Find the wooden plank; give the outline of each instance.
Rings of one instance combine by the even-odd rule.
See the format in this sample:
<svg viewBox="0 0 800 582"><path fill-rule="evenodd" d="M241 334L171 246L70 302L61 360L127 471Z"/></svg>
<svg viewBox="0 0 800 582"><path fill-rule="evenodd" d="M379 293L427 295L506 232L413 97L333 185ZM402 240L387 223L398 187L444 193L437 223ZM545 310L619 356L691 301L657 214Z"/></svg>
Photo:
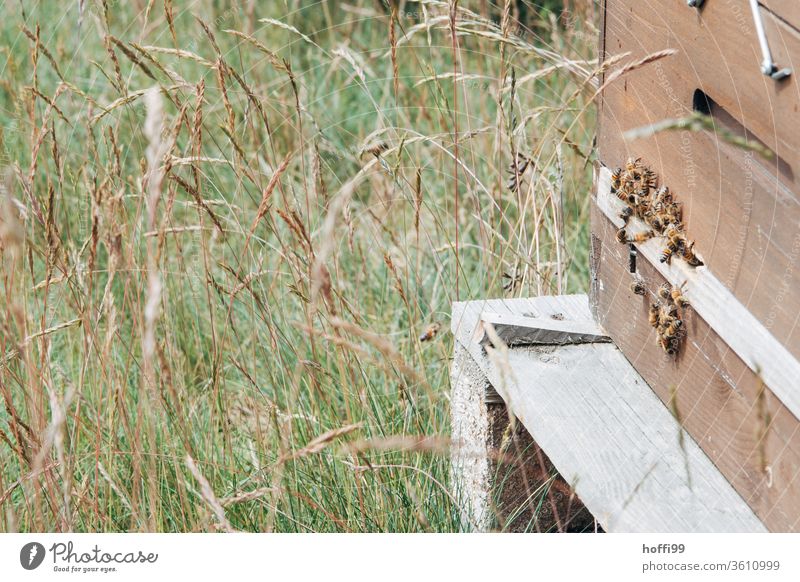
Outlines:
<svg viewBox="0 0 800 582"><path fill-rule="evenodd" d="M771 390L796 417L800 418L800 363L719 281L706 267L691 268L683 260L673 260L669 264L658 261L665 244L662 236L637 245L640 256L648 260L671 285L681 285L685 283L686 297L691 301L692 307L744 362L753 371L759 373ZM624 226L619 214L625 206L611 191L611 171L604 167L599 167L596 202L598 207L617 228ZM649 229L641 220L633 218L628 225L632 233Z"/></svg>
<svg viewBox="0 0 800 582"><path fill-rule="evenodd" d="M609 86L604 93L598 142L602 162L611 168L623 164L628 157L643 157L684 205L684 222L711 269L719 279L791 353L800 358L800 294L787 292L800 286L800 202L797 195L800 151L777 148L782 162L768 162L757 155L725 143L709 132L662 132L649 138L626 142L622 133L633 128L691 113L694 91L701 88L714 97L737 90L742 101L760 95L747 109L743 101L727 102L728 113L718 113L715 119L736 118L746 126L750 121L740 113L745 110L751 117L766 116L772 125L784 126L800 139L800 113L778 109L779 103L769 96L772 81L762 76L739 86L743 63L726 58L726 46L745 34L736 28L735 6L744 10L745 25L753 26L747 5L714 2L714 11L728 10L727 19L734 23L734 32L719 36L720 47L709 45L711 32L705 27L713 4L704 9L701 22L685 21L686 5L639 2L610 2L605 44L610 55L631 50L633 59L666 47L679 48L680 54L631 73ZM766 144L776 148L775 128L770 126L771 138L764 131L759 135ZM778 91L798 95L798 88L786 84ZM714 89L715 83L724 84L724 89Z"/></svg>
<svg viewBox="0 0 800 582"><path fill-rule="evenodd" d="M599 327L593 319L582 321L565 321L559 318L536 318L498 313L484 312L481 316L481 321L492 325L497 335L506 345L556 344L579 343L610 342L611 340ZM486 345L491 341L488 333L484 333L479 343Z"/></svg>
<svg viewBox="0 0 800 582"><path fill-rule="evenodd" d="M661 65L681 106L691 109L694 90L701 89L724 108L736 119L781 156L795 169L800 157L800 94L799 75L793 75L780 83L769 79L760 71L761 53L748 0L708 1L700 12L681 2L663 2L659 0L616 0L608 3L606 17L606 54L617 54L630 51L633 59L669 47L680 51L679 55L662 61ZM775 59L784 62L800 53L800 37L795 30L763 10L766 28ZM645 68L627 75L618 85L635 92L649 84L658 93L660 86L652 68Z"/></svg>
<svg viewBox="0 0 800 582"><path fill-rule="evenodd" d="M795 28L800 29L800 3L796 0L760 0L760 4Z"/></svg>
<svg viewBox="0 0 800 582"><path fill-rule="evenodd" d="M763 525L691 438L680 439L680 426L614 345L607 343L512 348L502 354L505 361L492 363L474 341L465 346L513 412L523 423L559 471L606 530L615 532L764 531ZM484 303L455 305L454 320L478 322L480 318L464 317L465 313L481 313ZM565 301L576 320L584 320L590 314L585 298ZM538 299L519 304L504 302L512 315L537 306ZM458 340L473 337L473 332L457 333Z"/></svg>
<svg viewBox="0 0 800 582"><path fill-rule="evenodd" d="M658 270L641 254L636 261L637 274L644 282L651 296L642 297L631 292L629 286L635 277L629 270L627 245L620 245L615 239L616 228L594 204L592 214L592 307L598 320L638 371L664 403L677 409L683 425L771 531L800 531L800 422L691 307L684 311L684 325L687 335L676 357L668 357L656 343L656 335L648 322L648 309L654 298L654 292L665 280Z"/></svg>

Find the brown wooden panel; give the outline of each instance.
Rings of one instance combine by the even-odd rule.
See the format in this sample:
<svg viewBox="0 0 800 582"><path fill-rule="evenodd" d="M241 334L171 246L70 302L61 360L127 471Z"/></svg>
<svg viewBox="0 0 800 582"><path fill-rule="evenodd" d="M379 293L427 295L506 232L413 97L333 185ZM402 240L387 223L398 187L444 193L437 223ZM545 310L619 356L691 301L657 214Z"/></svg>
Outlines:
<svg viewBox="0 0 800 582"><path fill-rule="evenodd" d="M800 29L800 3L796 0L760 0L760 4L766 7L775 14L796 28Z"/></svg>
<svg viewBox="0 0 800 582"><path fill-rule="evenodd" d="M800 287L800 201L790 188L799 191L791 164L799 152L786 153L780 162L769 163L757 155L721 141L709 132L662 132L650 138L626 142L621 134L628 129L691 113L694 91L699 87L715 98L714 86L725 86L731 79L720 74L703 76L695 61L708 61L708 32L701 24L712 12L710 3L703 11L704 16L686 20L686 6L681 3L657 3L662 14L656 16L654 1L637 2L638 10L631 10L632 1L610 1L607 7L605 45L609 53L632 51L633 58L673 45L683 53L629 74L607 88L603 97L599 142L601 160L610 168L622 164L627 157L643 157L684 204L684 218L689 233L710 270L795 356L800 357L800 294L793 291ZM735 131L738 122L718 104L714 109L715 119ZM761 83L761 93L774 89L774 82L756 71L751 77ZM743 38L742 33L713 36L722 45L727 37ZM800 139L800 131L795 123L793 139ZM784 85L784 91L797 91L795 85ZM787 119L787 126L797 117L796 112Z"/></svg>
<svg viewBox="0 0 800 582"><path fill-rule="evenodd" d="M656 335L648 323L648 308L652 297L646 298L633 294L628 287L634 279L628 268L628 246L616 243L614 227L593 204L592 217L593 242L592 263L593 276L591 302L596 317L633 365L668 407L672 390L676 390L679 416L685 428L771 531L800 531L800 423L767 388L760 400L762 383L690 307L685 314L687 336L676 358L668 357L656 343ZM637 260L637 271L645 280L648 290L653 291L664 282L655 269L640 256ZM766 431L766 439L758 438Z"/></svg>
<svg viewBox="0 0 800 582"><path fill-rule="evenodd" d="M650 91L657 93L672 92L667 98L659 101L667 105L665 113L671 118L681 111L690 112L695 89L701 89L726 110L740 123L787 161L796 175L800 152L800 73L778 83L760 73L761 54L750 9L747 0L708 1L701 12L691 9L681 2L663 2L659 0L613 0L608 2L606 17L605 46L608 55L631 52L633 59L666 48L676 48L680 54L661 61L657 68L662 68L670 90L658 83L663 79L650 66L623 78L619 83L623 85L637 83L634 94L649 84ZM800 66L800 33L762 10L776 62Z"/></svg>

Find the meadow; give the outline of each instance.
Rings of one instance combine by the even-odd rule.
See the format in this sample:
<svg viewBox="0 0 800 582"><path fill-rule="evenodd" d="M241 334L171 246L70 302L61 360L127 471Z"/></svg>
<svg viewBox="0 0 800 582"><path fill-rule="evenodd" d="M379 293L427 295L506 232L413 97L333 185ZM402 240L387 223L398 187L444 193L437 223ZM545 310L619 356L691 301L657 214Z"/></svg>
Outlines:
<svg viewBox="0 0 800 582"><path fill-rule="evenodd" d="M590 2L340 2L176 0L97 0L25 2L5 1L0 39L0 531L231 531L346 532L469 531L461 517L458 487L449 477L450 306L458 300L582 292L588 287L589 212L598 67L593 7Z"/></svg>

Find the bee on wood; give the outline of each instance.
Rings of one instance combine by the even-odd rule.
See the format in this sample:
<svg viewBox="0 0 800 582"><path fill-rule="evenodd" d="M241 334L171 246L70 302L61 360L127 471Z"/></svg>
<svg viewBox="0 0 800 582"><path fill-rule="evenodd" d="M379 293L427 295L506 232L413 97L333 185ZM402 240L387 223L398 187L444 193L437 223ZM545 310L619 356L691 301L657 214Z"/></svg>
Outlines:
<svg viewBox="0 0 800 582"><path fill-rule="evenodd" d="M683 253L683 257L687 262L690 266L694 267L701 266L704 264L696 255L693 250L694 245L694 241L693 241L685 247Z"/></svg>
<svg viewBox="0 0 800 582"><path fill-rule="evenodd" d="M441 327L440 323L436 322L428 326L424 332L419 338L419 342L425 342L433 340L439 332Z"/></svg>
<svg viewBox="0 0 800 582"><path fill-rule="evenodd" d="M690 305L689 300L685 298L682 292L682 288L685 283L680 286L673 286L670 291L670 296L675 304L681 307L685 307Z"/></svg>
<svg viewBox="0 0 800 582"><path fill-rule="evenodd" d="M663 336L671 340L677 336L680 331L682 327L683 323L682 319L675 317L673 317L669 323L664 329Z"/></svg>
<svg viewBox="0 0 800 582"><path fill-rule="evenodd" d="M637 279L631 283L630 288L634 294L644 296L646 292L646 289L644 283L641 279Z"/></svg>
<svg viewBox="0 0 800 582"><path fill-rule="evenodd" d="M655 233L651 230L639 233L627 239L627 243L642 243L654 237Z"/></svg>
<svg viewBox="0 0 800 582"><path fill-rule="evenodd" d="M625 170L629 177L635 180L640 179L642 173L643 167L641 163L641 158L637 158L635 159L630 159L627 161Z"/></svg>
<svg viewBox="0 0 800 582"><path fill-rule="evenodd" d="M658 343L667 354L667 355L671 356L676 355L678 347L678 343L676 339L671 339L663 336L659 336Z"/></svg>
<svg viewBox="0 0 800 582"><path fill-rule="evenodd" d="M619 216L623 221L626 226L633 214L633 209L627 205L621 212Z"/></svg>
<svg viewBox="0 0 800 582"><path fill-rule="evenodd" d="M670 264L672 256L674 255L677 250L672 244L673 243L668 243L667 247L663 250L659 257L659 261L662 263Z"/></svg>
<svg viewBox="0 0 800 582"><path fill-rule="evenodd" d="M660 318L660 313L661 309L660 304L658 302L650 304L649 316L648 320L651 327L657 328L659 326Z"/></svg>
<svg viewBox="0 0 800 582"><path fill-rule="evenodd" d="M642 185L649 190L654 190L657 186L657 178L656 173L649 169L650 168L645 168L643 172L642 179Z"/></svg>
<svg viewBox="0 0 800 582"><path fill-rule="evenodd" d="M613 193L617 193L620 189L622 185L622 168L618 168L612 172L611 177L611 188Z"/></svg>
<svg viewBox="0 0 800 582"><path fill-rule="evenodd" d="M627 233L624 227L618 230L616 234L616 240L620 243L624 243L628 242Z"/></svg>
<svg viewBox="0 0 800 582"><path fill-rule="evenodd" d="M669 284L666 283L659 287L657 294L660 298L664 300L669 300L671 296L670 292L671 290Z"/></svg>

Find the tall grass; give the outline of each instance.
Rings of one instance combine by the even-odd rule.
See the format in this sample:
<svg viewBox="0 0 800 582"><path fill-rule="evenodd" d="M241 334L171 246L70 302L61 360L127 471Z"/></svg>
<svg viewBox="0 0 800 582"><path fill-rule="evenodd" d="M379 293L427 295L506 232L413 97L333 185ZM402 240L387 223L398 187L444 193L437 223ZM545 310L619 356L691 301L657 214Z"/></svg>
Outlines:
<svg viewBox="0 0 800 582"><path fill-rule="evenodd" d="M529 2L401 2L393 8L378 2L211 2L89 0L80 2L7 3L0 29L3 56L0 224L0 529L31 531L457 531L471 528L460 520L457 489L448 479L449 307L456 300L583 291L587 282L588 208L594 116L589 100L596 88L595 31L584 10L568 20ZM426 341L419 340L434 323L443 329Z"/></svg>

